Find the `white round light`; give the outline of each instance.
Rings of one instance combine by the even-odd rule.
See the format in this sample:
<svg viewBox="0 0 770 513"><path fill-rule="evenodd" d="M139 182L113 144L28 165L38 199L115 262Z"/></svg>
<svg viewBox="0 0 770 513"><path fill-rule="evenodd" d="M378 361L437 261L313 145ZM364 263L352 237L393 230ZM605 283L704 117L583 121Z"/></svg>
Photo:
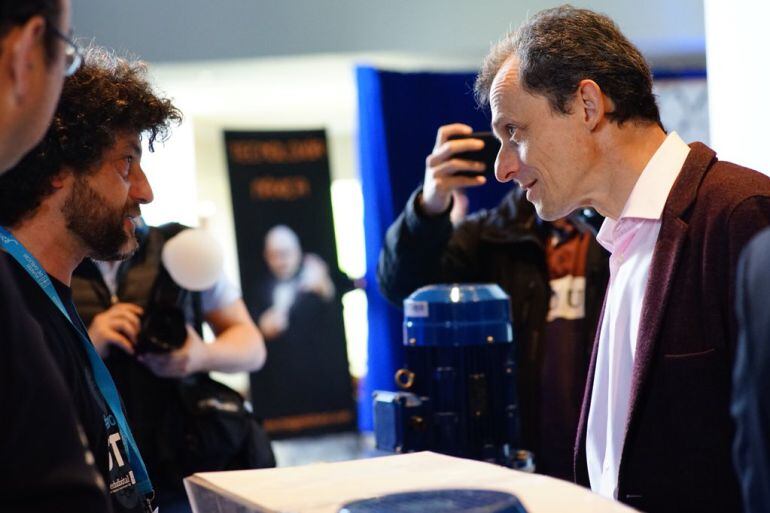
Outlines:
<svg viewBox="0 0 770 513"><path fill-rule="evenodd" d="M162 254L162 262L174 281L184 288L193 291L201 291L212 287L221 275L223 267L223 253L217 240L207 231L200 229L186 229L167 241L164 246Z"/></svg>

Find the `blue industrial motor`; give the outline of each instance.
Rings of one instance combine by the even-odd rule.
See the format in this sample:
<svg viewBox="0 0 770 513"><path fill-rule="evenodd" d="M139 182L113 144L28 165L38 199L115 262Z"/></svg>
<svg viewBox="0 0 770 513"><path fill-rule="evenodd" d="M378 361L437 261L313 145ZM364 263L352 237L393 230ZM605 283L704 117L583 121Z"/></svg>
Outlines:
<svg viewBox="0 0 770 513"><path fill-rule="evenodd" d="M376 445L379 450L399 452L425 450L503 464L514 467L520 466L519 419L516 386L515 347L511 324L509 298L498 286L491 284L423 286L404 301L403 342L405 346L406 365L395 373L395 382L400 391L394 392L378 391L374 393L374 416Z"/></svg>

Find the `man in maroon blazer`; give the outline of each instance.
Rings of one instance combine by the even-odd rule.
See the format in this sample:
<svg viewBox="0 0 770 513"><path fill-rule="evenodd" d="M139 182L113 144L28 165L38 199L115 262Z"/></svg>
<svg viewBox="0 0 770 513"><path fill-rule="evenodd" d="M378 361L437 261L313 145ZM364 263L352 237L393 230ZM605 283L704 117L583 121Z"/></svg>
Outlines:
<svg viewBox="0 0 770 513"><path fill-rule="evenodd" d="M770 178L749 169L718 161L714 152L700 142L687 146L676 133L666 134L661 124L648 63L607 16L566 6L539 12L493 47L484 62L475 86L479 102L491 104L493 131L503 143L496 164L497 180L518 182L542 219L553 220L584 206L592 206L607 218L596 239L610 252L610 281L593 351L575 450L575 480L601 494L650 512L740 511L741 502L729 452L734 429L729 413L730 380L737 328L733 309L736 264L743 245L770 222Z"/></svg>

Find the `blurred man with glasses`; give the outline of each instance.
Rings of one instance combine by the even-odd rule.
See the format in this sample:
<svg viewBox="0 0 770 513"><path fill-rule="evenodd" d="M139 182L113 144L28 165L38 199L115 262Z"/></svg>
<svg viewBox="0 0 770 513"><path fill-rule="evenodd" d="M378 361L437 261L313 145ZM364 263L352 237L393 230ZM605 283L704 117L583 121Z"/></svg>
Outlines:
<svg viewBox="0 0 770 513"><path fill-rule="evenodd" d="M70 12L68 0L29 0L21 1L3 0L0 4L0 92L2 98L0 108L0 173L13 165L41 139L49 125L65 78L75 72L81 61L80 52L70 37L63 35L70 32Z"/></svg>
<svg viewBox="0 0 770 513"><path fill-rule="evenodd" d="M95 512L110 511L103 482L93 466L93 457L85 442L82 429L75 417L73 401L55 362L45 345L40 328L21 307L21 298L8 268L8 255L0 251L0 404L5 417L0 429L0 512L27 511L45 512L64 511ZM44 135L49 125L60 94L65 75L74 73L80 62L79 51L71 39L62 34L70 31L70 0L0 0L0 175L18 162Z"/></svg>
<svg viewBox="0 0 770 513"><path fill-rule="evenodd" d="M49 31L56 37L60 39L65 43L64 56L64 76L68 77L74 74L79 68L82 62L82 52L79 46L74 42L71 29L68 36L66 35L54 27L49 26Z"/></svg>

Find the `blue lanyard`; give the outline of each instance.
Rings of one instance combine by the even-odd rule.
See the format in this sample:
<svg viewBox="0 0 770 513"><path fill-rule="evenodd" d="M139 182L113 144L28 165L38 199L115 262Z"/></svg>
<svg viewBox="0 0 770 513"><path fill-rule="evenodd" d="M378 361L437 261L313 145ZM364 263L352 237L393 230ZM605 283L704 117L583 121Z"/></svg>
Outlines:
<svg viewBox="0 0 770 513"><path fill-rule="evenodd" d="M137 489L143 494L148 496L154 493L145 466L123 413L119 395L109 372L90 340L73 321L60 298L48 275L42 268L39 263L13 235L4 228L0 226L0 247L13 257L37 283L75 329L84 345L98 389L107 403L112 414L118 425L119 430L128 450L128 458L135 475Z"/></svg>

